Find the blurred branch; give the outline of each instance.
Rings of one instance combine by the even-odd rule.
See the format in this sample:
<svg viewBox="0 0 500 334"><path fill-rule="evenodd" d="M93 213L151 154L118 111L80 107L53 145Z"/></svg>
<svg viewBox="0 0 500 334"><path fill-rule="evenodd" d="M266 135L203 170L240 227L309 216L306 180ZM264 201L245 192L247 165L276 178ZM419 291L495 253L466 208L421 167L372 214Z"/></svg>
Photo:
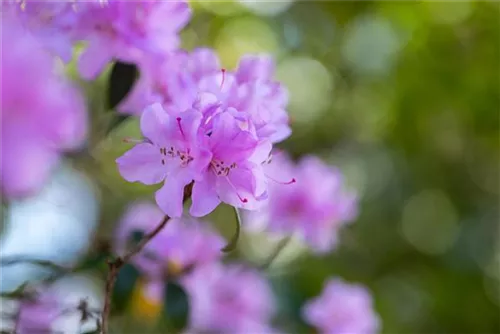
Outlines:
<svg viewBox="0 0 500 334"><path fill-rule="evenodd" d="M261 270L265 270L269 268L276 259L281 253L286 246L288 245L291 240L291 236L287 236L279 241L279 242L274 250L266 260L260 267Z"/></svg>
<svg viewBox="0 0 500 334"><path fill-rule="evenodd" d="M170 219L169 215L165 215L162 221L150 232L144 235L140 242L123 256L108 260L107 263L109 269L106 281L104 304L102 312L101 323L101 334L109 334L108 330L109 316L111 308L111 300L112 294L120 269L133 257L143 250L146 245L166 226ZM185 187L183 201L184 202L191 197L192 187L192 183Z"/></svg>
<svg viewBox="0 0 500 334"><path fill-rule="evenodd" d="M238 208L234 207L233 208L235 214L236 222L236 230L228 244L223 248L222 249L223 252L229 252L233 251L236 247L239 239L241 227L241 218L240 213Z"/></svg>
<svg viewBox="0 0 500 334"><path fill-rule="evenodd" d="M36 259L19 256L9 256L0 258L0 266L3 267L15 265L20 264L29 264L43 267L47 267L55 271L60 272L66 272L71 269L57 264L49 260Z"/></svg>

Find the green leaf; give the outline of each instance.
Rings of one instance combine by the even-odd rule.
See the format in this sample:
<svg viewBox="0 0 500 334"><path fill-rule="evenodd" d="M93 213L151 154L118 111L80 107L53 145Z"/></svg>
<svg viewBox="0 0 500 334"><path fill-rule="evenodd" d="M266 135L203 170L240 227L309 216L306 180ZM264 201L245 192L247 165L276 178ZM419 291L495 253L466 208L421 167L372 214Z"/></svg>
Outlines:
<svg viewBox="0 0 500 334"><path fill-rule="evenodd" d="M139 73L136 65L127 63L117 62L113 66L109 77L108 86L108 109L114 109L126 96L132 88L137 78Z"/></svg>
<svg viewBox="0 0 500 334"><path fill-rule="evenodd" d="M164 317L166 321L169 328L178 331L183 329L186 327L189 316L189 302L188 297L183 287L178 284L174 282L167 282L165 286L164 307Z"/></svg>
<svg viewBox="0 0 500 334"><path fill-rule="evenodd" d="M234 207L234 211L236 220L236 229L234 234L227 245L223 248L222 249L223 252L229 252L233 251L236 247L239 239L241 227L241 217L238 208Z"/></svg>
<svg viewBox="0 0 500 334"><path fill-rule="evenodd" d="M140 276L140 273L132 264L126 263L120 270L118 274L116 282L114 288L112 299L114 308L117 312L123 312L128 306L132 296L135 287L138 280Z"/></svg>

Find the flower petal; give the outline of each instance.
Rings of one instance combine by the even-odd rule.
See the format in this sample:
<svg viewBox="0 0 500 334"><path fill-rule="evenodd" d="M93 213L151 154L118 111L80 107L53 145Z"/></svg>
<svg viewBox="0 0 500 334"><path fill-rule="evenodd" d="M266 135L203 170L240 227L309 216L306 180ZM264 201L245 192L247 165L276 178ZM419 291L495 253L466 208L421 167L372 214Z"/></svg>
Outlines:
<svg viewBox="0 0 500 334"><path fill-rule="evenodd" d="M210 213L219 205L221 201L217 195L215 188L215 183L208 180L200 181L194 183L192 195L192 204L190 210L190 214L195 217L201 217L206 215Z"/></svg>
<svg viewBox="0 0 500 334"><path fill-rule="evenodd" d="M157 147L148 143L143 143L137 145L116 160L120 174L129 182L140 182L149 185L159 183L165 179L168 170L162 163L162 155Z"/></svg>
<svg viewBox="0 0 500 334"><path fill-rule="evenodd" d="M142 134L152 142L156 144L161 146L165 141L165 135L166 125L169 121L169 117L165 111L159 103L155 103L145 109L141 116L140 125Z"/></svg>
<svg viewBox="0 0 500 334"><path fill-rule="evenodd" d="M111 52L112 46L108 45L102 39L94 38L89 44L87 48L80 56L78 60L78 69L80 74L84 79L89 80L95 79L102 70L106 64L112 60L112 54Z"/></svg>
<svg viewBox="0 0 500 334"><path fill-rule="evenodd" d="M156 192L155 197L156 201L158 205L166 214L172 218L177 218L181 216L183 211L183 204L184 188L191 180L187 175L187 174L184 170L180 169L179 172L174 172L170 174L162 188Z"/></svg>

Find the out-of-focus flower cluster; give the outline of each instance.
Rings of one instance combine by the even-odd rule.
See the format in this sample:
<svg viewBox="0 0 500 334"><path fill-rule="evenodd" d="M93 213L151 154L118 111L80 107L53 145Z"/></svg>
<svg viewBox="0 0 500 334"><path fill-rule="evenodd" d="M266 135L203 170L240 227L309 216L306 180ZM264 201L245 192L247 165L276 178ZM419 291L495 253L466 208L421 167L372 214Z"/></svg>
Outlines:
<svg viewBox="0 0 500 334"><path fill-rule="evenodd" d="M186 290L190 307L187 332L254 333L276 332L272 322L276 306L270 286L262 272L248 265L222 263L224 239L205 222L192 217L205 217L221 203L245 210L245 225L251 228L261 227L269 232L287 235L297 234L314 252L323 253L336 247L339 229L357 216L357 202L355 194L346 190L342 174L316 157L308 156L296 163L272 147L292 134L287 113L288 93L281 83L274 79L274 60L266 55L243 56L235 70L223 69L213 49L201 48L189 52L179 49L179 32L188 22L192 13L185 1L100 1L42 2L25 0L2 2L2 146L1 183L3 193L13 197L26 195L38 191L63 152L78 147L86 137L85 104L75 88L55 70L54 57L70 62L76 43L85 42L77 61L80 75L85 79L95 79L108 63L115 61L136 64L140 75L132 90L117 107L119 112L139 117L143 139L129 140L134 146L115 161L124 180L150 185L164 183L155 196L157 206L148 202L134 203L129 207L117 231L113 245L118 256L126 254L135 243L168 218L168 223L130 262L143 276L140 294L154 304L162 304L167 282L176 281ZM371 333L377 331L378 321L371 308L369 293L359 287L352 287L339 281L331 281L323 296L307 305L304 312L307 321L324 333ZM20 329L34 318L40 330L50 328L54 318L54 309L42 306L52 298L48 292L35 302L22 306ZM188 196L192 200L188 215L183 208Z"/></svg>
<svg viewBox="0 0 500 334"><path fill-rule="evenodd" d="M40 41L27 34L16 18L2 14L1 45L2 43L0 72L1 82L1 144L0 153L2 157L0 170L2 193L8 197L20 197L32 194L40 190L52 169L57 163L62 152L79 147L86 136L86 107L82 97L73 85L66 80L57 70L55 61L41 46Z"/></svg>
<svg viewBox="0 0 500 334"><path fill-rule="evenodd" d="M305 156L296 164L283 152L279 152L265 168L266 175L275 182L270 183L268 204L260 210L246 212L245 221L250 230L267 230L274 233L288 235L295 234L313 250L318 253L324 253L333 249L337 245L338 232L341 227L355 219L357 212L357 199L354 193L346 190L343 176L339 170L326 164L318 158L313 156ZM295 177L297 181L291 184L283 184L279 179L290 179Z"/></svg>
<svg viewBox="0 0 500 334"><path fill-rule="evenodd" d="M82 76L87 79L93 79L98 75L105 65L114 60L135 63L142 62L144 58L158 56L174 50L179 46L180 41L178 33L189 21L191 14L189 7L185 1L134 1L112 0L74 1L48 1L44 2L27 0L15 1L2 2L3 10L12 13L18 17L28 32L38 38L46 49L66 62L71 60L73 47L77 42L84 41L87 45L78 60L78 67Z"/></svg>
<svg viewBox="0 0 500 334"><path fill-rule="evenodd" d="M223 254L220 250L224 243L223 238L209 227L208 223L189 218L171 219L166 228L160 232L132 262L144 276L144 284L138 286L140 298L147 300L149 305L162 304L166 280L178 280L186 288L190 303L190 317L187 332L245 333L249 331L263 333L271 330L270 324L275 306L272 291L264 276L257 270L237 264L222 264L220 260ZM132 205L125 214L117 230L115 243L118 254L125 252L130 241L136 233L146 233L160 222L164 214L155 205L147 202L139 202ZM161 307L154 307L148 317L156 318Z"/></svg>

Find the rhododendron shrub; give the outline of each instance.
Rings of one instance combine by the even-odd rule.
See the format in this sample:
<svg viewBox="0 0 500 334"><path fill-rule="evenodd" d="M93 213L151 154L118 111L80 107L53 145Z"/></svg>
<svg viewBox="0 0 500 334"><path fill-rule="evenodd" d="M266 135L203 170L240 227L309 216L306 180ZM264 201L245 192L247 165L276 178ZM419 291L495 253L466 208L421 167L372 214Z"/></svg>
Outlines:
<svg viewBox="0 0 500 334"><path fill-rule="evenodd" d="M85 100L77 85L65 76L66 63L76 64L78 79L91 87L109 64L133 64L140 74L130 89L111 112L116 119L124 115L137 120L141 137L124 139L127 150L122 155L114 157L121 182L140 183L154 193L149 200L143 199L128 203L111 239L102 245L106 266L103 309L88 311L84 301L73 307L86 320L95 319L95 331L109 333L109 319L120 306L115 298L120 293L134 295L150 312L146 319L157 319L162 312L169 332L202 333L274 333L280 331L280 323L274 320L280 306L264 267L239 256L233 256L228 264L225 252L236 249L241 223L248 230L257 229L273 235L298 236L315 254L331 252L339 243L339 231L357 217L357 195L346 186L342 172L313 155L306 155L294 161L275 146L292 134L287 109L289 94L285 86L275 78L275 59L265 54L243 55L234 69L223 68L216 51L205 47L187 51L180 48L180 31L189 23L192 13L186 1L46 1L2 1L2 60L1 73L2 159L0 173L2 194L9 199L34 195L41 190L53 168L70 150L94 164L91 143L84 144L88 130ZM374 333L380 327L369 292L363 287L332 279L321 296L307 303L303 310L304 319L321 333ZM30 296L23 287L15 294L23 297L16 319L18 333L50 332L63 312L51 288ZM206 217L221 206L231 207L235 214L238 228L231 241L227 242ZM77 269L53 267L62 275ZM105 263L99 256L90 263Z"/></svg>

